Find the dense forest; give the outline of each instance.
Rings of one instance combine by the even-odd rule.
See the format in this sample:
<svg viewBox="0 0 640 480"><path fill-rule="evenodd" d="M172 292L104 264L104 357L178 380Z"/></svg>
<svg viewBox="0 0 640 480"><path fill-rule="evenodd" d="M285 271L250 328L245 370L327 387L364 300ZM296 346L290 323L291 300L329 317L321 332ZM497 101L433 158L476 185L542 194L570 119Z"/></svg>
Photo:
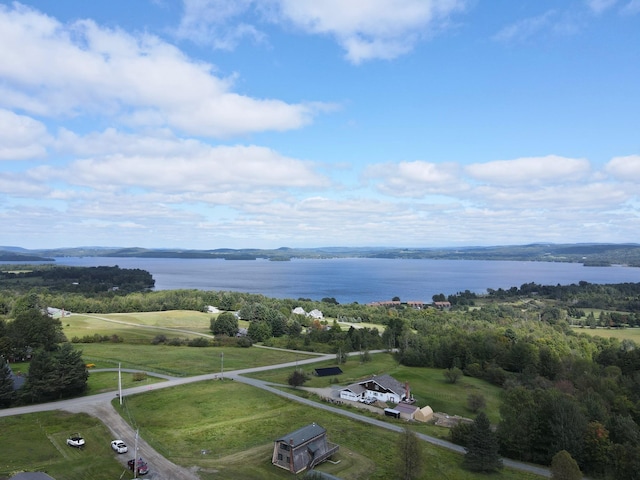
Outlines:
<svg viewBox="0 0 640 480"><path fill-rule="evenodd" d="M70 376L80 380L65 387L64 392L44 390L46 383L35 379L52 378L62 373L45 369L46 365L66 365L72 370L80 365L78 359L71 358L58 322L44 313L49 306L80 313L136 312L181 309L204 311L210 305L228 312L237 312L241 319L249 322L248 337L238 340L233 335L238 327L236 317L230 314L212 315L211 330L244 348L256 342L279 347L336 353L338 362L343 352L393 349L399 362L408 366L439 368L455 377L456 372L498 385L504 391L496 433L501 453L511 458L549 465L557 452L566 451L577 461L583 472L595 478L637 478L640 471L640 351L634 341L586 335L585 330L596 328L633 328L640 325L640 284L597 285L584 282L565 286L547 286L530 283L504 290L489 290L485 296L463 291L451 296L435 295L439 308L427 305L420 309L399 300L383 305L340 304L330 297L318 302L307 299L275 299L260 295L221 291L180 290L155 292L144 289L124 295L118 290L98 288L79 291L38 288L25 293L21 288L4 288L0 293L0 354L8 359L27 351L34 353L26 389L19 395L22 402L52 399L82 391L82 368ZM324 320L293 313L297 306L308 312L316 308L324 313ZM353 323L366 322L366 328L341 328L336 320ZM469 440L464 431L452 431L452 439L463 444ZM117 341L107 336L96 341ZM4 382L0 367L0 393ZM191 346L206 346L206 341Z"/></svg>

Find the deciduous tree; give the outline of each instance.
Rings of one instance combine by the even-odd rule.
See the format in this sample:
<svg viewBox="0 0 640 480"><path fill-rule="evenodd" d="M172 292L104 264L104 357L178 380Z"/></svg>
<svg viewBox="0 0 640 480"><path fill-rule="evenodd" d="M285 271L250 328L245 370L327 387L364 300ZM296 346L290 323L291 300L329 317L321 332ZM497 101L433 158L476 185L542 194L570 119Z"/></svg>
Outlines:
<svg viewBox="0 0 640 480"><path fill-rule="evenodd" d="M561 450L553 457L551 465L551 480L580 480L582 477L582 473L579 468L577 463L566 450Z"/></svg>

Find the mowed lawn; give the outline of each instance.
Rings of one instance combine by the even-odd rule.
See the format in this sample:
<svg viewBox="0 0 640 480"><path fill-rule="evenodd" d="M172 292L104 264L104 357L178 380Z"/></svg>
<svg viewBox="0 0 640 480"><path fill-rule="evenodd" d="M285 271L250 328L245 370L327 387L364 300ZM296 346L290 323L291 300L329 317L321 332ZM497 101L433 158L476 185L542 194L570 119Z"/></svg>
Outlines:
<svg viewBox="0 0 640 480"><path fill-rule="evenodd" d="M6 478L18 471L44 471L57 480L110 480L120 478L128 479L132 478L117 460L110 447L110 435L108 430L97 418L84 414L73 414L57 411L0 418L0 443L2 450L0 457L0 478ZM76 432L80 433L85 438L86 444L82 450L66 446L66 440L69 435Z"/></svg>
<svg viewBox="0 0 640 480"><path fill-rule="evenodd" d="M122 410L125 417L140 430L140 434L162 454L176 463L187 467L196 466L200 467L199 475L203 480L268 479L292 478L291 473L270 464L274 440L313 421L327 429L329 441L341 445L333 463L326 462L318 468L346 480L375 479L385 480L395 478L397 453L398 434L332 413L306 406L237 382L227 381L202 382L128 397ZM461 469L462 456L425 443L423 447L425 458L425 470L422 479L458 479L463 480L496 478L514 480L532 480L540 477L506 469L496 475L476 475Z"/></svg>
<svg viewBox="0 0 640 480"><path fill-rule="evenodd" d="M76 337L80 338L97 334L103 336L117 335L127 341L150 341L158 335L164 335L168 338L194 338L202 335L210 335L210 320L217 315L202 312L179 310L169 311L133 313L101 314L73 314L61 319L63 330L68 339Z"/></svg>
<svg viewBox="0 0 640 480"><path fill-rule="evenodd" d="M416 398L416 403L420 408L428 405L436 412L473 418L477 415L467 408L467 399L471 393L478 393L484 396L486 403L485 412L493 423L498 423L501 389L482 380L463 376L454 385L445 381L443 370L417 367L406 367L396 362L390 353L372 354L372 361L362 363L357 355L350 357L345 364L339 365L344 374L327 377L319 377L315 375L315 369L321 367L336 366L336 362L318 363L301 367L309 379L303 387L320 388L346 386L372 375L388 374L400 382L408 382L411 393ZM247 376L276 383L287 384L288 377L296 368L295 367L255 373Z"/></svg>
<svg viewBox="0 0 640 480"><path fill-rule="evenodd" d="M291 362L301 358L307 358L306 354L255 347L246 348L234 347L198 347L140 344L114 343L89 343L73 345L82 351L85 363L94 363L96 368L116 368L120 362L122 368L128 368L161 373L177 376L189 376L221 372L222 368L226 371Z"/></svg>

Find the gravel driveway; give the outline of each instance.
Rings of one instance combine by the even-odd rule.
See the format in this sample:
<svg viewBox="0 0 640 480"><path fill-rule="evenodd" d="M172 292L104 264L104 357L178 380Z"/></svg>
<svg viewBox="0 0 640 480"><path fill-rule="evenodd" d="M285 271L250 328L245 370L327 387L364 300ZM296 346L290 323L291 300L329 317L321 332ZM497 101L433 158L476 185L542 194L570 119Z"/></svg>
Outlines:
<svg viewBox="0 0 640 480"><path fill-rule="evenodd" d="M128 469L127 461L133 457L136 432L120 415L110 403L111 402L86 405L65 409L74 413L84 412L96 417L108 427L112 434L112 439L122 439L129 448L129 453L123 454L112 453L121 463L124 469ZM197 466L192 470L186 469L171 462L152 448L145 440L138 436L138 458L142 457L149 467L149 473L142 478L150 480L199 480L199 476L195 473Z"/></svg>

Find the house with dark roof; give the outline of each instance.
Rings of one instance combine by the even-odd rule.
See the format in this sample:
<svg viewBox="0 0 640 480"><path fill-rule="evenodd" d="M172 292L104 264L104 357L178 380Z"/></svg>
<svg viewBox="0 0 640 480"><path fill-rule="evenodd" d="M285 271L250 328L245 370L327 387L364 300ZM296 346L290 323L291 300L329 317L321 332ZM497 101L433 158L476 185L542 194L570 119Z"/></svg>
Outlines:
<svg viewBox="0 0 640 480"><path fill-rule="evenodd" d="M308 425L275 440L272 461L274 465L286 469L295 474L314 467L329 458L338 451L339 446L331 443L327 440L327 430L315 423Z"/></svg>
<svg viewBox="0 0 640 480"><path fill-rule="evenodd" d="M377 401L399 403L410 399L410 394L408 386L385 374L386 375L376 375L356 383L349 385L340 391L340 398L353 401L365 402L374 400Z"/></svg>

